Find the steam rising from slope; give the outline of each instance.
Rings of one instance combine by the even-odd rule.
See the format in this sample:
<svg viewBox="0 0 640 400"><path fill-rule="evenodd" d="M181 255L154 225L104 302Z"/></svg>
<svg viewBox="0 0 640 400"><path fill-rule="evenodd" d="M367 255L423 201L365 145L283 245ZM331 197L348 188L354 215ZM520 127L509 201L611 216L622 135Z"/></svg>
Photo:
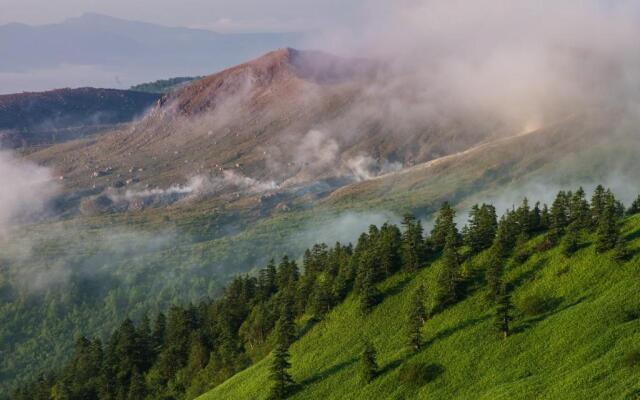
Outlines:
<svg viewBox="0 0 640 400"><path fill-rule="evenodd" d="M512 125L517 133L534 124L544 124L575 111L584 111L588 107L625 106L637 102L639 93L640 49L640 8L635 1L607 1L591 0L562 2L517 0L480 0L471 2L459 0L409 0L401 2L384 2L372 13L376 18L363 28L362 40L355 42L341 36L333 51L364 54L384 60L394 69L393 79L381 80L377 89L387 93L414 93L415 101L406 108L398 107L398 119L412 119L412 110L420 110L421 117L465 112L495 117ZM390 105L394 98L386 98Z"/></svg>
<svg viewBox="0 0 640 400"><path fill-rule="evenodd" d="M223 190L230 189L249 194L253 194L275 189L278 187L276 183L272 181L267 182L254 179L230 170L224 170L221 176L209 177L202 175L198 175L191 178L186 184L182 185L177 184L164 189L159 188L140 190L126 190L123 194L113 193L109 193L109 197L113 202L130 201L141 198L162 197L170 197L179 198L215 194Z"/></svg>

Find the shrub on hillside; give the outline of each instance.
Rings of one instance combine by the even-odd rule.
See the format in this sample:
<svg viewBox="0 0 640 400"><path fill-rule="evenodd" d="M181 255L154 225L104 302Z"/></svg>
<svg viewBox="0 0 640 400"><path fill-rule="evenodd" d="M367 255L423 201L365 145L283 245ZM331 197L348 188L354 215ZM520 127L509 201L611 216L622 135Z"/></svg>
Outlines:
<svg viewBox="0 0 640 400"><path fill-rule="evenodd" d="M402 366L399 372L399 379L401 383L419 386L425 385L437 377L442 371L442 367L438 365L414 362Z"/></svg>
<svg viewBox="0 0 640 400"><path fill-rule="evenodd" d="M546 312L549 308L549 300L543 296L537 294L533 294L524 297L520 302L519 307L524 314L530 316L534 316L542 314Z"/></svg>
<svg viewBox="0 0 640 400"><path fill-rule="evenodd" d="M631 368L635 367L640 366L640 350L636 350L629 353L625 356L624 361L625 365L626 365Z"/></svg>
<svg viewBox="0 0 640 400"><path fill-rule="evenodd" d="M536 246L536 251L539 252L544 252L549 250L554 247L554 243L552 239L549 235L546 235L544 239Z"/></svg>
<svg viewBox="0 0 640 400"><path fill-rule="evenodd" d="M514 255L514 261L518 264L522 264L526 262L533 254L533 252L529 249L524 247L522 248L517 249Z"/></svg>

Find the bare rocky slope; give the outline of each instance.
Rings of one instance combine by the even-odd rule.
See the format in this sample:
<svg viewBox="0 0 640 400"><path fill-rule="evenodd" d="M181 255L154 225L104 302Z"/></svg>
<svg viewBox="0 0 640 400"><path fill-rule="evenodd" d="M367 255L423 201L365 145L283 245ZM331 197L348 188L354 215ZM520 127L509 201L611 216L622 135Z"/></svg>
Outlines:
<svg viewBox="0 0 640 400"><path fill-rule="evenodd" d="M164 96L146 116L134 124L101 137L62 144L31 154L32 159L53 168L64 183L67 193L84 193L81 197L101 197L97 209L129 209L132 204L111 205L116 200L139 198L151 193L154 200L140 200L135 204L172 204L185 197L240 199L254 198L257 205L264 195L307 196L306 200L325 196L338 187L462 151L501 134L500 128L495 124L470 118L416 118L410 121L399 115L398 105L411 104L411 94L388 101L389 90L378 89L391 73L384 64L372 60L342 58L319 52L281 49L249 62L201 79ZM80 197L75 196L69 207L79 207ZM167 199L157 199L167 191L174 195ZM280 201L273 205L287 206Z"/></svg>

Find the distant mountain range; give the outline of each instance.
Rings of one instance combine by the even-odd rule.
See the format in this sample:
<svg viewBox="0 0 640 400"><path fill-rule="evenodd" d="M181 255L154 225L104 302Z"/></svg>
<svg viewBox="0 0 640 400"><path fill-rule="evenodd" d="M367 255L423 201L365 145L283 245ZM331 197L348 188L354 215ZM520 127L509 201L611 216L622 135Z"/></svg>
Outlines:
<svg viewBox="0 0 640 400"><path fill-rule="evenodd" d="M203 75L231 66L275 48L298 45L303 39L303 35L296 33L264 33L222 34L207 30L171 27L125 20L97 14L84 14L80 17L68 19L60 23L37 26L13 23L0 26L0 90L4 93L18 92L24 90L41 90L69 86L98 86L123 88L146 81L177 76Z"/></svg>

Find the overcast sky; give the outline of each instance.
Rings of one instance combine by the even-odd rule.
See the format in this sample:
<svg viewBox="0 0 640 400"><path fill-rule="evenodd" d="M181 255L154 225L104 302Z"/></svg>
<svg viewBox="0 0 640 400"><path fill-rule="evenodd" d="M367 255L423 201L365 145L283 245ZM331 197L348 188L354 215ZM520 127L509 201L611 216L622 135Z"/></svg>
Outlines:
<svg viewBox="0 0 640 400"><path fill-rule="evenodd" d="M325 29L334 25L348 25L357 22L366 13L372 3L379 3L379 0L177 0L0 0L0 24L15 22L31 24L43 24L59 22L69 17L78 16L86 12L100 13L123 18L174 26L196 27L222 31L292 31Z"/></svg>
<svg viewBox="0 0 640 400"><path fill-rule="evenodd" d="M620 48L619 40L637 43L638 39L635 30L640 24L626 22L630 15L639 16L640 0L309 0L0 0L0 25L15 22L36 25L56 23L87 13L96 13L124 19L173 26L207 29L220 32L306 32L303 48L314 48L345 55L387 56L395 60L401 55L414 64L418 55L428 54L427 61L434 61L433 54L452 53L472 56L476 54L494 55L489 60L504 66L504 60L496 60L494 49L505 43L515 49L524 49L522 42L538 46L538 44L592 47L598 44L605 50ZM144 81L180 75L195 75L212 73L220 69L187 62L188 68L154 71L141 64L136 72L127 65L115 71L112 65L97 61L69 61L60 55L54 67L36 57L41 55L37 46L23 45L10 39L2 41L0 48L10 55L0 54L0 93L27 90L42 90L57 87L97 86L124 87ZM3 60L24 61L20 68L8 68ZM26 53L29 57L13 57L11 52ZM488 37L481 47L479 37ZM460 49L452 49L452 44L460 44ZM158 67L167 67L162 63L154 62ZM212 56L220 57L220 53L211 52Z"/></svg>

